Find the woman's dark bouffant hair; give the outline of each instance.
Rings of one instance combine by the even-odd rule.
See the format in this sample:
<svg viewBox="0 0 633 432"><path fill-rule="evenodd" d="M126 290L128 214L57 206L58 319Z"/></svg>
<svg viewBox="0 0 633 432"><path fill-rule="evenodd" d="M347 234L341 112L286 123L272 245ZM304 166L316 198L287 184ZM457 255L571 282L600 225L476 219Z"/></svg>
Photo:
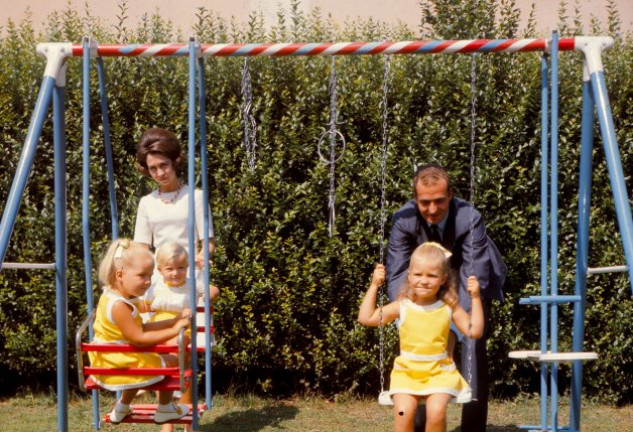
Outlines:
<svg viewBox="0 0 633 432"><path fill-rule="evenodd" d="M169 131L158 127L154 127L147 130L141 137L137 146L137 151L136 155L137 163L137 169L145 175L149 175L146 159L149 154L154 153L161 154L168 158L172 161L174 168L177 172L184 166L184 160L181 149L180 143L176 135Z"/></svg>

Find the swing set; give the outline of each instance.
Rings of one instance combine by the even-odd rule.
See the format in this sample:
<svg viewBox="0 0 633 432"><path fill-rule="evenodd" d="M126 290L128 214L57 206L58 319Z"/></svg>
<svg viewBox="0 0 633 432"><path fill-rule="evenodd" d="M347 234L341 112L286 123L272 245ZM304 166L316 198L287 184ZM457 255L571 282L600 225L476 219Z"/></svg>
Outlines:
<svg viewBox="0 0 633 432"><path fill-rule="evenodd" d="M112 160L103 57L189 57L189 83L188 184L195 184L195 140L198 127L200 143L202 187L206 201L208 194L206 148L206 116L204 100L204 58L209 57L377 55L460 53L543 52L541 59L542 138L541 143L541 295L522 299L520 303L541 305L541 342L539 350L511 352L511 356L541 362L541 424L523 427L532 430L580 431L580 403L582 380L582 360L595 358L595 353L583 353L586 285L587 274L614 271L628 271L633 291L633 225L605 82L601 55L615 43L610 37L580 37L559 39L556 31L551 39L489 40L441 40L386 42L242 44L201 44L192 37L187 44L100 45L86 37L82 44L46 43L38 45L37 52L47 58L44 75L21 155L0 224L0 260L3 268L48 269L56 271L58 431L68 431L67 284L66 175L64 110L67 60L71 57L83 57L84 121L83 231L88 315L93 310L88 212L89 186L89 72L91 59L97 60L112 217L112 237L117 238L118 224L112 172ZM558 295L558 200L558 51L580 51L584 56L583 95L575 295ZM47 112L51 104L53 112L55 168L55 262L45 264L3 263ZM626 261L626 265L597 269L588 268L589 217L594 133L594 108L597 113ZM558 427L557 377L559 362L572 361L570 426ZM558 305L562 303L574 303L573 353L558 353ZM387 118L388 64L387 60L383 90L383 126L380 261L383 261L385 206L385 171L387 151ZM255 162L255 125L251 122L252 94L246 83L250 83L250 71L245 71L243 80L245 137L250 168ZM335 145L345 139L336 128L336 90L330 88L331 110L329 129L319 141L330 140L330 196L334 195ZM166 376L165 388L185 388L188 378L196 390L197 362L194 355L190 366L152 372ZM206 408L211 409L211 305L207 296L204 306L205 331ZM471 201L474 194L474 90L471 106ZM196 429L203 406L198 406L198 392L193 390L192 411L187 421ZM196 337L192 339L190 348L157 346L153 350L160 352L198 352ZM384 343L380 326L381 390L384 390ZM132 420L143 421L153 413L155 407L149 406L133 416ZM100 427L98 402L95 389L93 393L94 428ZM334 203L330 200L330 233L334 232ZM193 251L193 224L190 220L189 249ZM211 218L205 201L205 234ZM77 345L79 359L87 347L80 340ZM80 374L97 373L80 363ZM194 215L193 194L190 194L189 215ZM547 399L551 400L551 422L547 418ZM204 241L206 263L209 257L207 237ZM548 397L547 374L551 379L551 391ZM89 315L82 330L90 327ZM195 314L191 326L198 328ZM191 254L189 268L195 267ZM470 78L474 89L475 74ZM207 266L205 283L209 283ZM548 285L548 264L551 272Z"/></svg>

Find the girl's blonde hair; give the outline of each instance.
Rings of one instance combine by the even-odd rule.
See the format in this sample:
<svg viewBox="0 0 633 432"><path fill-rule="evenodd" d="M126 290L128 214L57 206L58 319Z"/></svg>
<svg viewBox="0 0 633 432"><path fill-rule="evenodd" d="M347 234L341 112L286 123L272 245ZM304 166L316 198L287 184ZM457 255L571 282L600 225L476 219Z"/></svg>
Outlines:
<svg viewBox="0 0 633 432"><path fill-rule="evenodd" d="M99 266L98 274L100 283L104 287L109 286L114 287L116 271L121 269L142 257L148 257L153 260L152 254L147 247L139 243L130 240L126 238L122 238L111 242L104 255Z"/></svg>
<svg viewBox="0 0 633 432"><path fill-rule="evenodd" d="M167 264L168 262L177 258L182 257L186 260L188 259L188 254L185 248L176 242L169 242L160 246L156 251L155 259L158 267L161 267Z"/></svg>
<svg viewBox="0 0 633 432"><path fill-rule="evenodd" d="M409 270L410 271L412 262L416 259L421 259L440 263L440 267L442 274L447 276L445 283L440 288L436 296L447 304L451 305L457 302L458 298L456 277L450 265L450 259L451 253L439 243L433 242L425 242L414 250L411 256ZM414 289L410 285L407 277L397 298L402 299L407 298L415 302L416 296Z"/></svg>

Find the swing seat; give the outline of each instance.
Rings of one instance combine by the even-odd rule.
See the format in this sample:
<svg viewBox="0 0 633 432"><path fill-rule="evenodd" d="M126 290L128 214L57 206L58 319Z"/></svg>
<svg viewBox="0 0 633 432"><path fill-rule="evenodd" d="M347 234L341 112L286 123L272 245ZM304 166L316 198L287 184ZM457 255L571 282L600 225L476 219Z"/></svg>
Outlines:
<svg viewBox="0 0 633 432"><path fill-rule="evenodd" d="M76 345L78 380L80 387L83 391L97 389L102 389L90 375L132 375L155 376L165 376L162 380L156 383L143 387L143 389L152 390L173 391L177 390L184 392L190 384L192 377L192 370L185 367L185 353L191 351L189 347L184 346L184 329L179 330L178 345L169 345L163 344L141 348L126 344L98 344L81 342L85 331L94 320L96 313L94 309L84 321L77 331L75 339ZM178 353L179 367L155 368L100 368L83 365L83 355L88 352L142 352L165 353Z"/></svg>
<svg viewBox="0 0 633 432"><path fill-rule="evenodd" d="M455 398L450 398L450 403L454 403L461 404L468 403L477 399L472 398L472 393L469 388L469 391ZM388 391L383 391L379 393L378 401L379 405L384 406L394 406L393 400ZM426 402L421 398L419 404L423 404Z"/></svg>
<svg viewBox="0 0 633 432"><path fill-rule="evenodd" d="M131 404L132 412L123 419L121 423L133 423L154 424L154 415L157 408L157 404ZM170 424L192 424L193 420L192 413L192 405L189 403L189 414L179 419L169 421ZM205 404L198 404L198 418L201 417L205 410ZM110 415L109 413L105 415L104 419L106 423L110 423Z"/></svg>
<svg viewBox="0 0 633 432"><path fill-rule="evenodd" d="M508 353L509 358L518 359L525 359L535 361L553 363L577 361L579 360L584 361L596 360L598 358L598 354L594 352L559 352L553 353L550 351L543 353L539 350L520 350L516 351L512 351Z"/></svg>
<svg viewBox="0 0 633 432"><path fill-rule="evenodd" d="M388 391L383 391L379 393L378 401L379 405L386 406L393 406L394 404L392 399Z"/></svg>

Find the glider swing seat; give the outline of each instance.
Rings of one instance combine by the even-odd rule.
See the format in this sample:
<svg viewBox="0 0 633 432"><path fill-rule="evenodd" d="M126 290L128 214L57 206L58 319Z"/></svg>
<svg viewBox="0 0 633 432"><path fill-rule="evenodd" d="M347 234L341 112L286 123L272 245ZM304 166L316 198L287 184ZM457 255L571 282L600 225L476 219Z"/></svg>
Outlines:
<svg viewBox="0 0 633 432"><path fill-rule="evenodd" d="M541 338L547 342L547 313L551 310L551 322L557 325L558 300L552 301L548 296L557 296L557 51L580 51L584 56L580 175L579 175L578 247L577 247L576 298L574 301L574 352L581 352L584 338L584 302L586 292L590 197L593 149L594 108L597 114L628 273L633 292L633 222L609 103L601 56L615 42L609 37L574 37L559 40L556 32L551 39L485 40L430 40L431 41L347 42L347 43L199 44L193 37L188 44L100 45L85 37L83 44L41 43L36 51L47 58L44 75L0 225L0 263L3 263L49 107L53 113L58 432L68 432L67 198L66 199L65 106L66 66L69 58L84 56L84 173L89 173L89 92L87 92L90 58L97 58L101 95L104 138L111 196L114 196L102 57L189 57L189 148L188 148L189 184L195 185L196 108L199 110L199 130L202 173L206 173L206 118L204 96L204 57L250 56L338 56L338 55L433 54L434 53L552 52L552 159L548 165L546 152L548 127L543 127L542 147L542 190L547 187L547 170L551 170L551 291L530 302L541 305ZM582 386L582 361L573 360L569 431L578 431L580 429L580 396ZM558 353L557 332L552 332L550 347L540 347L542 411L547 392L545 359L548 350L559 362L561 353ZM90 264L88 213L89 175L84 175L84 261ZM546 424L546 414L541 415L542 423L532 429L557 431L557 386L552 386L552 424ZM207 408L210 408L210 348L205 350ZM542 99L547 98L547 59L542 59ZM116 202L111 197L112 237L117 238ZM86 271L88 311L93 310L90 273ZM542 218L542 248L547 252L547 221ZM205 299L205 329L210 328L210 299ZM201 175L204 196L208 196L207 175ZM558 362L552 363L552 383L556 384ZM547 268L541 270L542 286L547 287ZM205 201L205 233L211 216ZM191 361L191 377L197 377L197 361ZM192 427L197 428L198 410L192 411ZM542 212L547 210L547 199L541 194ZM193 250L193 222L190 225L190 249ZM197 338L192 338L191 351L197 351ZM98 417L98 401L93 397L93 409ZM205 261L208 262L208 239L205 239ZM543 109L544 126L547 124L547 105ZM197 406L197 392L193 392L192 406ZM175 371L162 372L174 379ZM193 214L193 198L190 199L190 217ZM194 267L192 256L190 257L190 268ZM196 316L191 318L196 328Z"/></svg>
<svg viewBox="0 0 633 432"><path fill-rule="evenodd" d="M163 380L142 388L143 390L162 391L179 391L184 393L191 383L193 374L191 368L187 366L185 359L186 353L191 353L191 345L185 346L184 329L179 330L178 343L174 345L161 344L149 347L140 348L127 344L102 344L82 342L86 330L93 324L95 317L95 311L93 310L78 329L75 337L78 377L78 381L82 391L93 390L103 390L92 377L92 375L123 375L164 376ZM149 352L162 354L176 353L179 361L179 367L151 368L100 368L83 365L84 354L89 352ZM152 423L157 404L131 404L132 412L123 419L123 423ZM176 424L189 424L193 423L192 406L190 404L190 414L177 420L169 422ZM202 415L205 409L205 405L199 403L197 413L198 417ZM197 326L197 335L205 334L205 326ZM197 314L204 314L204 307L197 307ZM204 345L198 345L197 352L205 352ZM104 418L105 423L110 423L110 415L106 414ZM213 334L213 327L210 332Z"/></svg>

